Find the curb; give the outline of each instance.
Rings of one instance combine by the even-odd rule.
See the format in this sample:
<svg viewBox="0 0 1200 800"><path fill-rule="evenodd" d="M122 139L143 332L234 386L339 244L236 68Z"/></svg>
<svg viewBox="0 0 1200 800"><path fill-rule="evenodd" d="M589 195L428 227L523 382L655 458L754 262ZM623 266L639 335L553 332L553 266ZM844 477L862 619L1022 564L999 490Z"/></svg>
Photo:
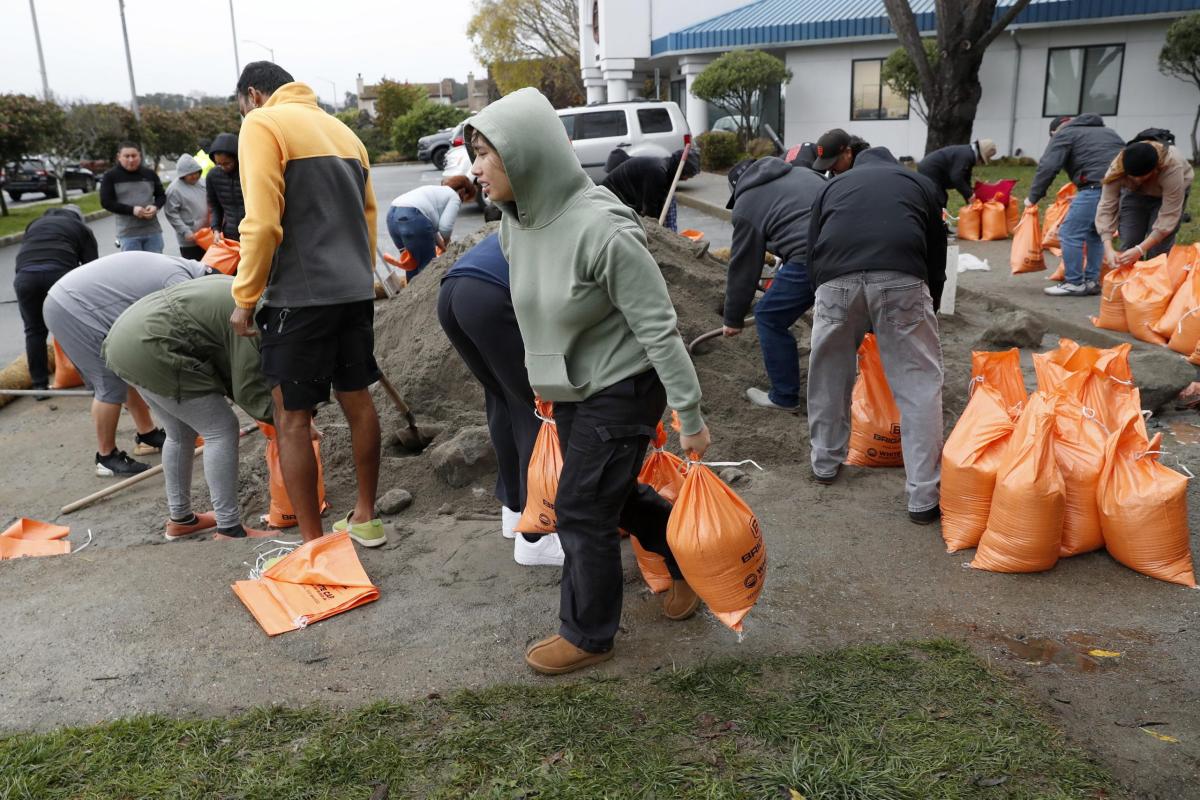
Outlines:
<svg viewBox="0 0 1200 800"><path fill-rule="evenodd" d="M720 206L690 195L683 193L676 193L675 198L679 204L701 211L711 216L727 221L731 221L732 217L731 210L727 209L722 205Z"/></svg>
<svg viewBox="0 0 1200 800"><path fill-rule="evenodd" d="M22 232L2 237L0 237L0 247L3 247L19 243L23 241L24 233ZM85 214L84 219L88 223L111 216L111 212L105 210L101 210Z"/></svg>

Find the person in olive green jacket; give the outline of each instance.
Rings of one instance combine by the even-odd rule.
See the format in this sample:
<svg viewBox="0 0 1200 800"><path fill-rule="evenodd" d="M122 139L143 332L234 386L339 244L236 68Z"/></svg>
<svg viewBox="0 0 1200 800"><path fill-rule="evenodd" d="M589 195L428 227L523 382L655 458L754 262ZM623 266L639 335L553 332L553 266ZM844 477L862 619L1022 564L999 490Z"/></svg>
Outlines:
<svg viewBox="0 0 1200 800"><path fill-rule="evenodd" d="M559 632L527 648L526 663L542 674L562 674L610 658L620 619L623 584L618 525L633 533L644 548L663 556L675 581L664 600L664 613L673 620L694 615L700 600L682 578L665 538L669 504L637 479L650 438L668 403L680 414L683 449L702 457L710 439L701 415L698 377L677 329L677 319L661 271L647 249L646 235L635 213L607 189L596 187L585 173L549 101L535 89L521 89L492 104L471 119L468 135L476 154L472 171L489 198L502 210L501 245L510 264L511 296L524 343L529 383L542 400L551 401L564 459L555 501L558 533L564 553Z"/></svg>
<svg viewBox="0 0 1200 800"><path fill-rule="evenodd" d="M256 420L272 423L273 402L260 366L259 339L238 336L227 322L235 306L231 291L233 277L214 275L175 285L147 296L130 306L113 324L101 351L110 369L129 384L137 387L167 430L162 459L170 515L164 535L170 541L217 528L216 538L229 539L272 535L268 532L243 527L237 498L239 423L227 398ZM194 513L191 501L192 468L197 434L204 439L204 470L215 512Z"/></svg>

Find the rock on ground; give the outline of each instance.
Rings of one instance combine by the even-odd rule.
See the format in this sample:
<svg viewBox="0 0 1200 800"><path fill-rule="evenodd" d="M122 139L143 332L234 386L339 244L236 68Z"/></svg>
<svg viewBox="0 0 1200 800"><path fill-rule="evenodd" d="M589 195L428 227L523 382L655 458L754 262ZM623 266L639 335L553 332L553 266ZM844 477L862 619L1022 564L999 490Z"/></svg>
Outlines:
<svg viewBox="0 0 1200 800"><path fill-rule="evenodd" d="M980 342L997 347L1035 348L1040 345L1047 331L1046 326L1036 316L1024 311L1011 311L998 316L980 336Z"/></svg>
<svg viewBox="0 0 1200 800"><path fill-rule="evenodd" d="M1168 404L1193 382L1197 380L1197 368L1173 351L1161 347L1161 349L1135 350L1130 356L1130 365L1135 382L1139 389L1143 409L1156 411Z"/></svg>
<svg viewBox="0 0 1200 800"><path fill-rule="evenodd" d="M461 429L454 437L433 449L430 454L434 471L446 484L454 488L461 488L495 472L497 465L496 457L490 441L488 429L484 426L472 426Z"/></svg>
<svg viewBox="0 0 1200 800"><path fill-rule="evenodd" d="M391 490L384 494L377 503L377 508L380 514L395 514L407 508L412 504L413 500L412 494L404 489L397 488Z"/></svg>

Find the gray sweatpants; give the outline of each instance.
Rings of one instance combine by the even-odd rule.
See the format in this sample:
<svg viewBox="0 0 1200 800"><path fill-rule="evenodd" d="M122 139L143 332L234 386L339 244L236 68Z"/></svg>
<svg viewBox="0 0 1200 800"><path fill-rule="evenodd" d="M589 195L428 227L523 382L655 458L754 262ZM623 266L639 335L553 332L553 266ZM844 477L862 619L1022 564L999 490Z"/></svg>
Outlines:
<svg viewBox="0 0 1200 800"><path fill-rule="evenodd" d="M236 415L223 396L215 394L179 401L138 388L166 432L166 440L162 449L162 460L169 510L172 518L180 520L189 518L192 514L191 491L196 436L204 438L204 475L209 488L218 527L226 530L241 523L237 492L239 428Z"/></svg>
<svg viewBox="0 0 1200 800"><path fill-rule="evenodd" d="M817 288L807 389L812 468L818 476L832 476L847 456L850 433L849 411L856 374L856 353L866 333L872 330L876 335L885 374L901 415L902 443L909 511L925 511L939 504L940 462L943 441L942 404L943 369L938 327L927 285L911 274L887 270L857 272L827 281Z"/></svg>

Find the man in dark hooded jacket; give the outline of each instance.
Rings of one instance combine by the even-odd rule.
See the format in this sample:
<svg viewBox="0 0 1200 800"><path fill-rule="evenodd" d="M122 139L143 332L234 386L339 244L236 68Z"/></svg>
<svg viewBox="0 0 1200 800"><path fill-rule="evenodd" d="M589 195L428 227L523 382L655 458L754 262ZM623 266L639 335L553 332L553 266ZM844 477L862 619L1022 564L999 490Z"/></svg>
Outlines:
<svg viewBox="0 0 1200 800"><path fill-rule="evenodd" d="M240 180L238 160L238 138L236 134L222 132L213 141L208 154L218 166L208 172L206 183L211 227L228 239L239 240L240 236L238 228L245 214L245 208Z"/></svg>
<svg viewBox="0 0 1200 800"><path fill-rule="evenodd" d="M939 190L941 206L945 207L949 191L953 189L959 192L965 202L970 202L973 192L973 170L976 165L984 165L991 161L997 153L997 148L994 142L988 139L980 139L971 144L949 146L932 151L921 160L917 168L918 172L931 180Z"/></svg>
<svg viewBox="0 0 1200 800"><path fill-rule="evenodd" d="M682 149L665 158L646 156L628 158L618 164L605 178L601 185L614 193L622 203L636 211L641 216L650 217L656 220L660 217L682 156ZM699 173L699 158L692 150L680 176L681 182Z"/></svg>

